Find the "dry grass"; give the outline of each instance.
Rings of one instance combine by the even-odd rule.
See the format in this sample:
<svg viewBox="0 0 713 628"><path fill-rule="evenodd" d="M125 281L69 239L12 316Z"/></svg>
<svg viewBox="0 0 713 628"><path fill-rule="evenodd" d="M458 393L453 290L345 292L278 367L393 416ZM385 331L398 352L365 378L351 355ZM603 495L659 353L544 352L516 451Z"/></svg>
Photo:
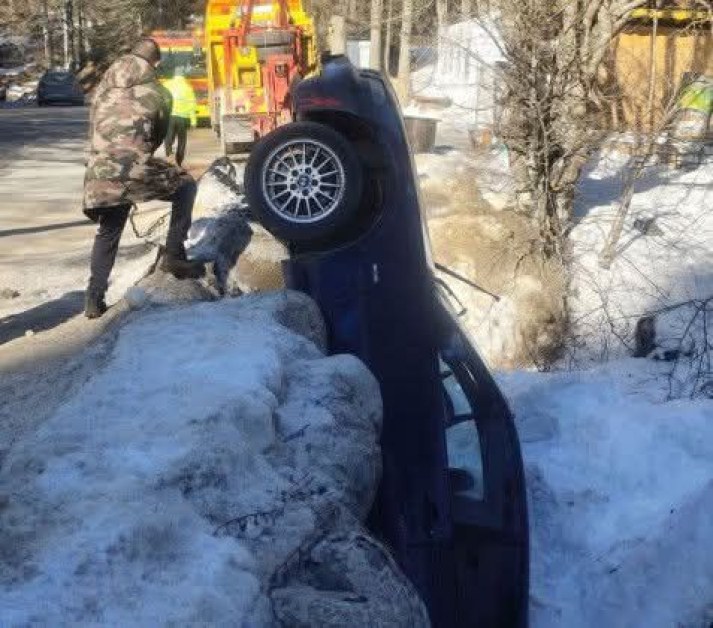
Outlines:
<svg viewBox="0 0 713 628"><path fill-rule="evenodd" d="M501 297L501 301L497 302L454 279L445 278L468 309L464 322L492 365L504 368L534 366L545 368L559 356L566 328L565 290L566 284L564 271L556 262L545 262L534 253L538 235L536 229L522 216L510 211L495 211L482 197L472 174L466 171L463 175L464 179L452 186L453 192L449 198L444 188L428 190L423 195L425 203L438 203L429 207L429 227L435 260Z"/></svg>

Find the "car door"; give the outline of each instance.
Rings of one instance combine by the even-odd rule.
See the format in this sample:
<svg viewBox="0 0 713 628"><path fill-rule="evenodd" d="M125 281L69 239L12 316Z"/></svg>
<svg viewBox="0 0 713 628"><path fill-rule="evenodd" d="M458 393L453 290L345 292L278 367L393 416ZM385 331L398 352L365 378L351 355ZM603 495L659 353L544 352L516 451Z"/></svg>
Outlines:
<svg viewBox="0 0 713 628"><path fill-rule="evenodd" d="M526 626L528 610L529 565L528 515L523 464L513 416L495 381L467 335L448 306L439 302L442 327L440 357L444 402L447 408L446 436L450 487L450 504L456 577L457 622L458 626Z"/></svg>

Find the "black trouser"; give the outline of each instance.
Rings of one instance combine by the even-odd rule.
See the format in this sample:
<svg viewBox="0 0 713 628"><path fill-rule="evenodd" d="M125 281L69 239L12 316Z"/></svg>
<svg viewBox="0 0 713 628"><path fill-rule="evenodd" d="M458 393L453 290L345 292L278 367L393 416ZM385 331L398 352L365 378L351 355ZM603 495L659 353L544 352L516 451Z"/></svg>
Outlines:
<svg viewBox="0 0 713 628"><path fill-rule="evenodd" d="M187 140L187 133L190 126L190 120L186 118L171 116L165 141L165 151L167 156L172 155L173 145L177 137L176 162L178 165L182 165L185 155Z"/></svg>
<svg viewBox="0 0 713 628"><path fill-rule="evenodd" d="M109 277L115 261L121 236L132 206L122 205L113 207L86 210L86 214L99 224L91 255L89 289L102 295L107 291ZM172 209L166 243L166 256L182 259L186 257L184 245L191 223L192 210L198 186L193 181L187 181L172 195Z"/></svg>

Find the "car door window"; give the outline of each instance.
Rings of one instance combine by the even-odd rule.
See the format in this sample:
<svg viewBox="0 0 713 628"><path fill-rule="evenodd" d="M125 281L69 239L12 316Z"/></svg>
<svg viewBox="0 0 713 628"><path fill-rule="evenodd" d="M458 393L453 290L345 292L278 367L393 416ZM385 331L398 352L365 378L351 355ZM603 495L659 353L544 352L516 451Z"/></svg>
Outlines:
<svg viewBox="0 0 713 628"><path fill-rule="evenodd" d="M476 410L474 400L469 399L464 389L459 383L455 374L445 363L441 361L441 375L445 400L449 410L446 431L448 461L451 489L454 494L471 498L482 500L484 496L483 468L479 435L474 418Z"/></svg>

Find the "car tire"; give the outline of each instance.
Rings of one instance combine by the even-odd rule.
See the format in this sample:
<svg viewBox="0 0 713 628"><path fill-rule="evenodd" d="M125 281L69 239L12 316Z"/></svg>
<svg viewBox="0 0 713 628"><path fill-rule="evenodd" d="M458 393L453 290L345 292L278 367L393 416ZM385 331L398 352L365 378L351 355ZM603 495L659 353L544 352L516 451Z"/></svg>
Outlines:
<svg viewBox="0 0 713 628"><path fill-rule="evenodd" d="M247 161L244 178L246 197L252 213L276 238L288 243L305 244L310 243L335 244L348 233L358 214L363 190L363 168L357 152L344 136L329 126L313 122L295 122L278 127L255 145Z"/></svg>
<svg viewBox="0 0 713 628"><path fill-rule="evenodd" d="M282 30L275 30L273 31L267 30L265 31L260 31L247 34L246 39L247 45L259 48L263 47L282 46L292 47L295 35L291 32Z"/></svg>

